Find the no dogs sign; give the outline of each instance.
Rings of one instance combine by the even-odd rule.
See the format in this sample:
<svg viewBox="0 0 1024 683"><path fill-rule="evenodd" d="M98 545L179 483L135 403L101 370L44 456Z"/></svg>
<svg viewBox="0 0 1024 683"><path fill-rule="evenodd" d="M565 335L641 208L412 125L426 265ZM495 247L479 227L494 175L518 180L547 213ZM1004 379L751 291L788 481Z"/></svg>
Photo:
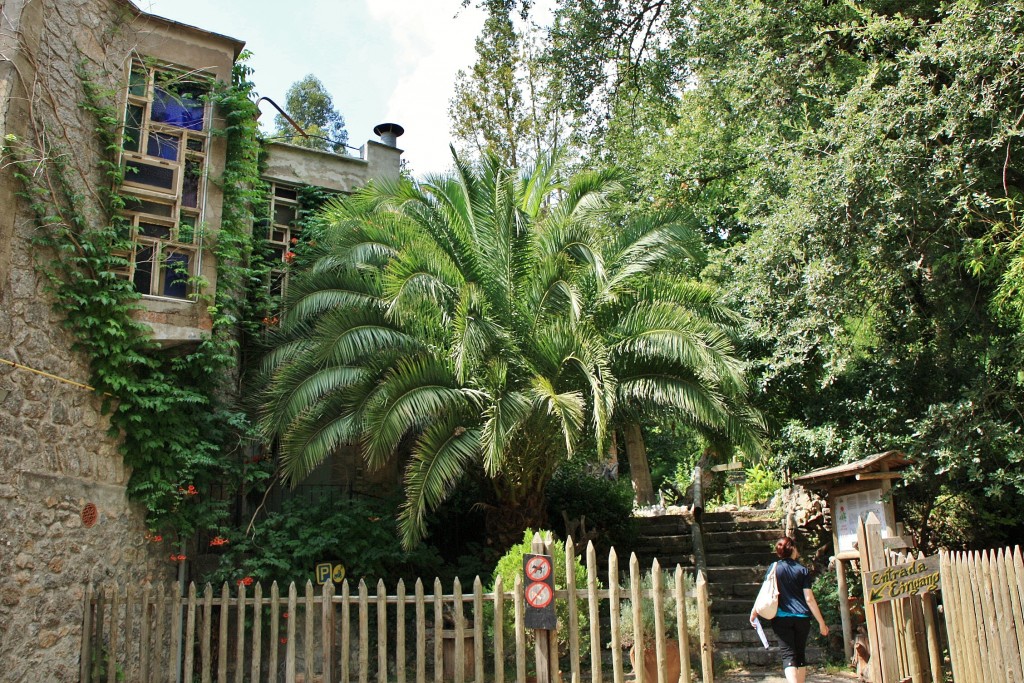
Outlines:
<svg viewBox="0 0 1024 683"><path fill-rule="evenodd" d="M554 606L554 581L552 560L551 556L543 555L525 554L523 564L525 581L524 586L524 594L526 605L524 620L525 628L552 630L556 628L556 618Z"/></svg>

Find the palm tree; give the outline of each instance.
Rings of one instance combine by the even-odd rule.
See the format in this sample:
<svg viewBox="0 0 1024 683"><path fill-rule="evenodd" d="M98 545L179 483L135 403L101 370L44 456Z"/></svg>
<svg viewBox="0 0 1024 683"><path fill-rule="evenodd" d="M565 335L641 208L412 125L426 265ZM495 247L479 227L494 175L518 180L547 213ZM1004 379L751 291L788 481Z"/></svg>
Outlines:
<svg viewBox="0 0 1024 683"><path fill-rule="evenodd" d="M554 157L546 157L521 177L491 158L474 167L455 157L455 172L416 186L406 181L375 184L329 207L331 229L311 267L291 282L282 319L264 363L263 426L280 439L282 476L297 483L342 444L359 443L368 466L376 469L406 451L405 498L398 520L405 545L415 544L425 533L425 514L440 504L469 470L481 471L493 487L498 506L488 523L492 539L513 542L524 527L542 523L544 490L559 463L577 455L582 443L601 446L616 408L682 411L695 426L756 442L757 421L733 407L742 404L743 372L724 329L731 315L702 298L705 290L670 274L672 259L685 258L693 239L681 223L665 216L617 222L608 201L620 181L615 171L582 173L561 181Z"/></svg>

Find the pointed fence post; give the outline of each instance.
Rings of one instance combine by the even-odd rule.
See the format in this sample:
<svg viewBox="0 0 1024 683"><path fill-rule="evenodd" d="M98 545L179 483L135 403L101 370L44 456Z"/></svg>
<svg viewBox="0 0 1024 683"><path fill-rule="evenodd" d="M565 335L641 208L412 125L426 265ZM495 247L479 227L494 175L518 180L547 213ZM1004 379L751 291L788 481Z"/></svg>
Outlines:
<svg viewBox="0 0 1024 683"><path fill-rule="evenodd" d="M551 683L549 658L550 660L550 644L548 635L545 631L539 630L534 630L535 642L535 663L537 683ZM547 554L547 547L539 532L535 533L532 541L531 550L532 553L542 555Z"/></svg>
<svg viewBox="0 0 1024 683"><path fill-rule="evenodd" d="M609 614L613 676L614 683L624 683L620 626L620 593L618 559L614 547L609 550L608 573L609 597Z"/></svg>
<svg viewBox="0 0 1024 683"><path fill-rule="evenodd" d="M858 521L858 545L862 575L863 590L871 651L872 680L881 683L897 683L899 675L893 607L892 602L871 603L869 599L871 588L868 584L868 572L884 568L886 564L883 544L881 538L881 525L879 519L873 512L869 512L866 520L862 519Z"/></svg>
<svg viewBox="0 0 1024 683"><path fill-rule="evenodd" d="M580 658L579 621L576 584L576 560L574 543L571 536L566 539L565 546L565 563L567 590L567 602L569 617L569 635L570 641L569 645L571 668L571 683L580 683Z"/></svg>
<svg viewBox="0 0 1024 683"><path fill-rule="evenodd" d="M596 556L596 551L592 542L588 541L586 551L588 612L590 627L591 679L592 683L598 683L602 682L601 667L601 648L598 592L597 588L598 580L598 570Z"/></svg>
<svg viewBox="0 0 1024 683"><path fill-rule="evenodd" d="M700 639L702 674L703 683L714 683L713 660L713 644L710 611L710 601L706 577L704 571L699 571L696 580L696 586Z"/></svg>
<svg viewBox="0 0 1024 683"><path fill-rule="evenodd" d="M644 641L645 635L643 628L642 602L640 572L638 559L634 552L630 557L629 565L630 575L630 592L633 627L633 666L636 683L645 683L645 645ZM652 681L647 683L657 683Z"/></svg>

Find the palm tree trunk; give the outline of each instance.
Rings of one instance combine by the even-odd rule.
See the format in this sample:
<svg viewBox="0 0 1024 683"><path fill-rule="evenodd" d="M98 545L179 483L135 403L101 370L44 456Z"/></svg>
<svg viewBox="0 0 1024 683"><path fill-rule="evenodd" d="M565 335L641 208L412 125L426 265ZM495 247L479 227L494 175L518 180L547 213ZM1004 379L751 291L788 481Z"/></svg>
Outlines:
<svg viewBox="0 0 1024 683"><path fill-rule="evenodd" d="M642 506L654 504L655 498L646 449L640 424L635 421L629 421L625 427L625 448L630 468L630 472L637 504Z"/></svg>

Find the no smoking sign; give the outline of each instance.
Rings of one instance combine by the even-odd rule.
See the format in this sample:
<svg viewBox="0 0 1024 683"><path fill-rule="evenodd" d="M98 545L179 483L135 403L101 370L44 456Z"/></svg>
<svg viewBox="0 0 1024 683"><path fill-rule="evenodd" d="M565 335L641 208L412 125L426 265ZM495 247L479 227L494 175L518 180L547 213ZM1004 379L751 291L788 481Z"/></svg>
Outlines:
<svg viewBox="0 0 1024 683"><path fill-rule="evenodd" d="M554 606L554 582L552 558L546 555L525 554L524 558L523 567L525 579L524 593L526 605L524 617L524 624L526 628L552 630L556 627L556 616Z"/></svg>

